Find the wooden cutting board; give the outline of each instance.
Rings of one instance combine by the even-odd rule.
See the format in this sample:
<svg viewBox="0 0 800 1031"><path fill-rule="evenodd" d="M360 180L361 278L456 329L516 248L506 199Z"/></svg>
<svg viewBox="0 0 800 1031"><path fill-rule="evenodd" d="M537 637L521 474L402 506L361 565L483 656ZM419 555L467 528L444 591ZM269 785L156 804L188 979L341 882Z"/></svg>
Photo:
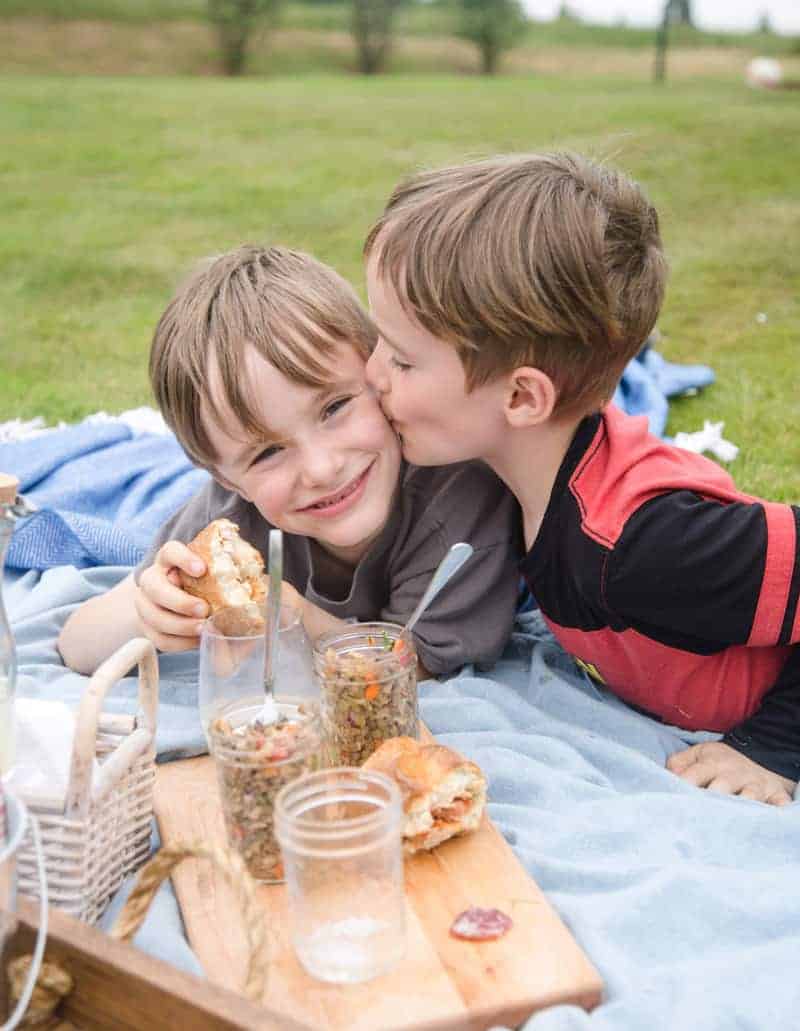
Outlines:
<svg viewBox="0 0 800 1031"><path fill-rule="evenodd" d="M285 887L263 885L259 890L270 932L270 962L266 1001L270 1008L317 1031L401 1031L440 1031L470 1028L481 1031L498 1024L514 1027L536 1010L557 1003L572 1003L591 1010L600 1000L603 987L599 975L491 821L485 816L479 831L406 859L407 957L393 972L361 985L335 986L312 979L297 961L288 936ZM189 859L173 872L173 881L189 941L211 982L238 991L244 982L248 956L240 916L223 878L207 863ZM156 778L155 807L163 844L226 841L212 758L204 757L159 765ZM498 941L477 943L453 939L448 930L455 916L471 905L495 907L512 916L514 928Z"/></svg>

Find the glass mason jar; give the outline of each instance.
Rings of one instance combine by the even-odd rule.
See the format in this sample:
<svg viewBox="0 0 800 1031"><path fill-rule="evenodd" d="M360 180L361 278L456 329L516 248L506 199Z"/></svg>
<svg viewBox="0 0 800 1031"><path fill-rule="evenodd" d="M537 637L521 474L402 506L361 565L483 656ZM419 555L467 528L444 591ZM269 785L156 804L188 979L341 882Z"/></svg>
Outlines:
<svg viewBox="0 0 800 1031"><path fill-rule="evenodd" d="M265 698L261 695L246 702L240 699L219 713L209 726L210 749L214 759L227 835L230 845L240 853L253 877L262 882L277 883L283 880L283 871L274 831L274 808L276 795L280 789L303 774L317 770L320 764L321 734L318 714L287 703L277 703L279 717L276 723L263 724L258 718L263 709Z"/></svg>
<svg viewBox="0 0 800 1031"><path fill-rule="evenodd" d="M200 643L198 696L201 721L208 740L210 723L223 709L235 707L236 702L244 704L263 691L266 641L264 630L265 607L252 605L253 617L242 624L240 617L243 608L222 608L204 622ZM311 648L298 608L283 602L279 614L277 655L274 662L274 694L276 701L294 705L303 704L310 708L317 703L317 689L312 667Z"/></svg>
<svg viewBox="0 0 800 1031"><path fill-rule="evenodd" d="M285 866L291 939L300 962L311 976L332 983L360 983L387 972L403 958L406 946L405 905L401 835L402 809L399 787L383 774L358 768L335 768L304 776L284 787L277 797L275 809L276 832Z"/></svg>
<svg viewBox="0 0 800 1031"><path fill-rule="evenodd" d="M327 759L332 766L359 766L387 739L398 736L418 737L417 686L417 657L413 642L398 625L384 622L368 622L349 625L346 629L322 635L314 644L313 663L320 690L320 711Z"/></svg>

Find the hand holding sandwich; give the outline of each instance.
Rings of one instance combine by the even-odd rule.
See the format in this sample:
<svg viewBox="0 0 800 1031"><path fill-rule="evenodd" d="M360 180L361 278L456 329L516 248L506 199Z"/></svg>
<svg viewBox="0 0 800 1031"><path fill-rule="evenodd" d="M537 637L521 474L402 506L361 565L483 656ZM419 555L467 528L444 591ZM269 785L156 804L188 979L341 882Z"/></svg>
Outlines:
<svg viewBox="0 0 800 1031"><path fill-rule="evenodd" d="M204 621L211 608L206 600L190 593L182 587L182 577L203 577L207 571L206 561L180 541L168 541L159 550L152 565L143 571L135 588L134 603L143 634L162 652L176 652L197 648Z"/></svg>

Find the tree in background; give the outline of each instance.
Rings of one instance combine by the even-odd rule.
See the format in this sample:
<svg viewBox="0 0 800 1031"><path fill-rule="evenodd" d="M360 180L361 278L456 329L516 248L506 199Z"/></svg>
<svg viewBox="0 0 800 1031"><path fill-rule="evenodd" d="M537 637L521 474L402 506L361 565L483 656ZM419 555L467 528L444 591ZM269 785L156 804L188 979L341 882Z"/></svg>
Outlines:
<svg viewBox="0 0 800 1031"><path fill-rule="evenodd" d="M666 0L663 10L662 18L656 33L656 49L654 71L654 79L658 82L664 81L666 77L666 63L669 38L669 29L671 25L678 24L693 25L691 10L691 0Z"/></svg>
<svg viewBox="0 0 800 1031"><path fill-rule="evenodd" d="M482 73L487 74L494 74L497 70L501 55L515 45L527 24L526 16L519 0L460 0L460 23L458 34L474 43L480 49L482 64Z"/></svg>
<svg viewBox="0 0 800 1031"><path fill-rule="evenodd" d="M281 0L208 0L208 9L209 17L217 33L225 74L234 76L242 74L246 60L248 44L256 28L265 27L276 20Z"/></svg>
<svg viewBox="0 0 800 1031"><path fill-rule="evenodd" d="M691 0L668 0L666 7L666 12L671 24L681 24L691 26L693 25L693 21L691 9Z"/></svg>
<svg viewBox="0 0 800 1031"><path fill-rule="evenodd" d="M375 74L384 70L388 59L391 47L393 21L395 10L400 6L401 0L353 0L352 23L358 58L359 70L364 74Z"/></svg>
<svg viewBox="0 0 800 1031"><path fill-rule="evenodd" d="M573 11L569 3L565 2L562 2L556 17L558 21L576 23L580 22L580 17L577 13Z"/></svg>

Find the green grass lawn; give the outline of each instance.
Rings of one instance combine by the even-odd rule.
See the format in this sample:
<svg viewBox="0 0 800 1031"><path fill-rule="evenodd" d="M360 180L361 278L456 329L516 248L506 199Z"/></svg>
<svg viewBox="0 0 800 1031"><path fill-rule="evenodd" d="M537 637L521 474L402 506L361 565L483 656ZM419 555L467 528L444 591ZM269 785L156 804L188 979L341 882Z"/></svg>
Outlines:
<svg viewBox="0 0 800 1031"><path fill-rule="evenodd" d="M673 272L661 323L664 355L676 361L709 363L719 380L701 396L672 403L669 431L697 429L704 419L725 420L725 433L743 449L732 470L745 490L800 501L800 409L797 368L800 304L799 243L800 94L751 92L741 84L707 79L660 88L619 79L396 77L372 80L341 76L231 80L7 76L0 80L0 206L3 228L0 238L0 420L17 416L72 420L97 409L118 410L150 401L145 371L151 330L174 285L196 258L248 241L274 240L305 248L334 265L362 289L361 241L397 178L413 169L505 150L572 147L615 161L643 181L658 207Z"/></svg>

